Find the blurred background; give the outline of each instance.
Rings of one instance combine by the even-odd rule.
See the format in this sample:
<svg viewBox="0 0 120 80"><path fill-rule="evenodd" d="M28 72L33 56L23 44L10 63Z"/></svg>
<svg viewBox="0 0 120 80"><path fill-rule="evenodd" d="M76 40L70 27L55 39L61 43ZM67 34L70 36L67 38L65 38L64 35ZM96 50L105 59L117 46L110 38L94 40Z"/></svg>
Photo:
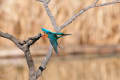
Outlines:
<svg viewBox="0 0 120 80"><path fill-rule="evenodd" d="M120 48L120 13L120 4L116 4L114 5L91 9L86 12L78 17L75 21L62 30L62 32L67 33L71 33L72 35L59 40L59 44L61 48L59 48L59 55L55 55L53 51L53 55L46 69L43 73L41 79L42 80L77 80L119 80L120 78L120 54L119 56ZM31 37L36 35L41 32L41 27L43 27L52 31L54 31L49 18L47 15L43 6L40 2L33 0L0 0L0 31L5 32L6 32L13 35L18 39L22 41L28 39L28 37ZM23 52L20 50L10 41L1 37L0 38L0 80L28 80L28 70L26 62L24 56ZM79 12L79 10L91 4L95 0L51 0L49 7L51 9L52 13L55 17L56 21L58 25L61 25L73 15L78 12ZM41 61L47 53L48 51L49 43L48 39L39 38L41 39L35 43L31 48L31 52L35 63L36 69L38 68L41 63ZM100 3L106 2L111 0L100 0L99 4Z"/></svg>

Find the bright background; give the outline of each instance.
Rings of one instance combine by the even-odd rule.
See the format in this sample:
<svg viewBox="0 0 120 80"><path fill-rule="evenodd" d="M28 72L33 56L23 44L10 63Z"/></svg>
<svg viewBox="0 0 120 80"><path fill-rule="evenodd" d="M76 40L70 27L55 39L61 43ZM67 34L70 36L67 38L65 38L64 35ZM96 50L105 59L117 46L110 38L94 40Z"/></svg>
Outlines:
<svg viewBox="0 0 120 80"><path fill-rule="evenodd" d="M116 5L109 6L91 9L86 12L78 17L75 21L66 27L62 32L67 33L71 33L72 35L60 40L60 46L64 48L59 48L59 54L58 56L53 53L53 56L42 76L42 80L68 80L66 79L73 80L119 80L120 78L120 62L119 55L120 49L119 45L120 41L120 4L116 4ZM1 31L9 33L13 35L18 39L22 41L28 38L36 35L41 32L41 27L43 27L52 31L54 31L48 16L47 15L43 6L41 3L34 0L0 0L0 29ZM0 37L0 80L28 80L28 70L27 65L22 52L11 42L8 40ZM51 0L49 7L55 17L56 21L58 25L61 25L73 15L78 12L79 12L79 10L91 4L94 0ZM31 47L31 51L36 65L36 70L40 64L43 57L47 52L48 50L49 41L46 39L42 39L42 38L38 41ZM111 0L100 0L100 2L98 3L110 1Z"/></svg>

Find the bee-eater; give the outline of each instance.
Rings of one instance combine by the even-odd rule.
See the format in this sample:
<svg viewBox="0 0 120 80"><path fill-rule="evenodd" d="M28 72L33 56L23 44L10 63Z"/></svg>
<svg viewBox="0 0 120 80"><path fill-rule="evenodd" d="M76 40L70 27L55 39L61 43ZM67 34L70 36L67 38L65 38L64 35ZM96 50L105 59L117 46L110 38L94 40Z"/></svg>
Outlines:
<svg viewBox="0 0 120 80"><path fill-rule="evenodd" d="M59 32L52 32L44 28L41 28L41 29L44 33L45 34L41 36L46 37L48 37L50 42L54 49L57 55L58 51L57 47L58 45L58 44L57 40L62 37L65 36L70 35L72 34L66 34Z"/></svg>

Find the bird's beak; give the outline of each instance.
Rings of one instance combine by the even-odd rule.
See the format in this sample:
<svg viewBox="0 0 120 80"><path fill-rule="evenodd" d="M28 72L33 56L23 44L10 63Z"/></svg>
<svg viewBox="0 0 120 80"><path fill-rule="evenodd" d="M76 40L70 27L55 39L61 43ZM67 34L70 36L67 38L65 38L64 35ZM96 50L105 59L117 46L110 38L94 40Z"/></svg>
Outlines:
<svg viewBox="0 0 120 80"><path fill-rule="evenodd" d="M48 35L44 33L42 36L43 38L47 38L48 36Z"/></svg>

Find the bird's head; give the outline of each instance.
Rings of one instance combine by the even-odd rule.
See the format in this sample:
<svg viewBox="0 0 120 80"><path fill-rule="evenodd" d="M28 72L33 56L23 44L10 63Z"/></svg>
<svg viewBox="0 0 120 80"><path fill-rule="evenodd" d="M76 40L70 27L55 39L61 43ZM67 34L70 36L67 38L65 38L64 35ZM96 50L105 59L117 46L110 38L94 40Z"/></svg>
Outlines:
<svg viewBox="0 0 120 80"><path fill-rule="evenodd" d="M45 28L41 28L42 32L43 30L42 36L43 38L47 38L48 36L48 34L46 33L50 32L46 29Z"/></svg>
<svg viewBox="0 0 120 80"><path fill-rule="evenodd" d="M47 38L48 37L48 33L47 35L44 31L42 35L43 38Z"/></svg>

